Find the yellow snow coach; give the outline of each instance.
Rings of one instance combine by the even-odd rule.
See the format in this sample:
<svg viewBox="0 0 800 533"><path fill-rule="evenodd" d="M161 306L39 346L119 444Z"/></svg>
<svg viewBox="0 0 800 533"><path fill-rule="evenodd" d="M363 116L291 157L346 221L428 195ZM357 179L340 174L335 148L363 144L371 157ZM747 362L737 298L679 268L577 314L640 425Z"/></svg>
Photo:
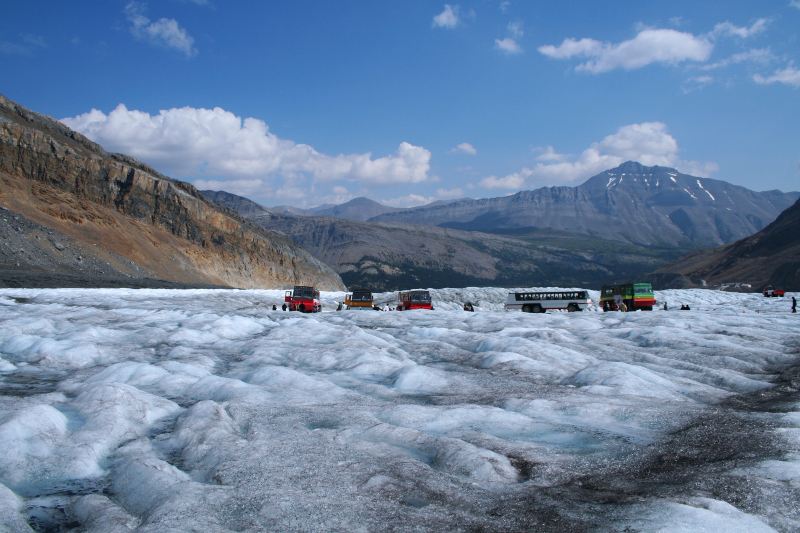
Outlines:
<svg viewBox="0 0 800 533"><path fill-rule="evenodd" d="M374 305L373 296L370 290L364 289L354 289L352 293L348 293L345 298L344 304L348 310L372 310Z"/></svg>

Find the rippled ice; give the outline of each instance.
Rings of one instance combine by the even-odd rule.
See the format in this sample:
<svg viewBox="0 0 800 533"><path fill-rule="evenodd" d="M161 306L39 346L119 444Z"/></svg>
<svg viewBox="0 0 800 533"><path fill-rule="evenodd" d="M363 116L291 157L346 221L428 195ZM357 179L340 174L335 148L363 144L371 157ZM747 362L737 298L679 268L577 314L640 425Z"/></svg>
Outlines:
<svg viewBox="0 0 800 533"><path fill-rule="evenodd" d="M325 312L313 316L270 310L282 300L282 291L0 289L0 529L78 529L90 531L238 530L533 529L638 529L785 530L800 528L798 518L781 498L792 498L800 484L800 408L782 395L780 409L772 404L744 418L759 446L723 467L726 484L710 487L683 471L644 491L636 481L654 470L641 464L655 450L672 450L676 431L702 419L713 437L716 417L707 414L737 398L753 399L771 390L780 370L797 364L800 330L786 300L702 290L660 292L674 309L687 302L693 311L548 313L544 316L502 312L506 289L435 289L433 312ZM324 293L325 311L331 311L344 293ZM756 487L758 499L741 496L742 483ZM458 310L467 299L477 305L475 314ZM376 297L390 303L392 293Z"/></svg>

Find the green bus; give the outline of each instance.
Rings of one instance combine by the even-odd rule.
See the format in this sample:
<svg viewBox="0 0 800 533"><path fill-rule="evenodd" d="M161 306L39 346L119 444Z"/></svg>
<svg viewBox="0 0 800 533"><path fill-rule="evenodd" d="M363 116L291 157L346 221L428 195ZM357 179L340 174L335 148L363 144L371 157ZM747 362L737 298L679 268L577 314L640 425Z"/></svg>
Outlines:
<svg viewBox="0 0 800 533"><path fill-rule="evenodd" d="M650 311L656 305L656 301L651 283L625 283L627 284L609 285L602 286L600 297L600 304L604 311L619 310L623 302L627 311L632 311L640 309Z"/></svg>

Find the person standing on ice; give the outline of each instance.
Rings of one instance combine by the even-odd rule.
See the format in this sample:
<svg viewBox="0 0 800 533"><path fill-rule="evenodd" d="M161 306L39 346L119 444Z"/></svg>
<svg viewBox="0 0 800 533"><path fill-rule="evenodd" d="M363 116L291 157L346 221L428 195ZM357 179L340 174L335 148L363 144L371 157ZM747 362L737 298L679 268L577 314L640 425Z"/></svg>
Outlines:
<svg viewBox="0 0 800 533"><path fill-rule="evenodd" d="M668 311L668 305L666 301L664 303L663 309L664 311Z"/></svg>
<svg viewBox="0 0 800 533"><path fill-rule="evenodd" d="M796 299L793 295L792 300L792 313L796 313L797 303Z"/></svg>

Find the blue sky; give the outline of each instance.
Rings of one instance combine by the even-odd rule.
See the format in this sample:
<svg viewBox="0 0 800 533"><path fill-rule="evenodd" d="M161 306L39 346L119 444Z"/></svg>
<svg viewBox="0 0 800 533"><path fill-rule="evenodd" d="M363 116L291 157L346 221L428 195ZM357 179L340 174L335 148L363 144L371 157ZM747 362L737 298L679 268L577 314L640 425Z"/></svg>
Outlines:
<svg viewBox="0 0 800 533"><path fill-rule="evenodd" d="M133 154L167 174L209 188L241 193L268 205L289 204L309 206L364 195L399 206L450 198L498 196L544 185L573 185L628 158L672 167L758 189L800 190L800 0L693 2L536 2L483 0L476 2L232 2L192 0L65 2L25 1L5 5L0 27L0 92L28 107L63 120L111 150Z"/></svg>

